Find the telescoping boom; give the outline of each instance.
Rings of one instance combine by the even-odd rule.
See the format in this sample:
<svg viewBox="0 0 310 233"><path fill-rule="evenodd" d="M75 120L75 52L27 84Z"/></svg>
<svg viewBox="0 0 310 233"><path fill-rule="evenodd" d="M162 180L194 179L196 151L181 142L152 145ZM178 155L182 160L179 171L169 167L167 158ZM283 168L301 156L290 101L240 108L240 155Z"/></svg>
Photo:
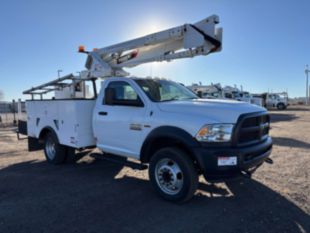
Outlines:
<svg viewBox="0 0 310 233"><path fill-rule="evenodd" d="M125 76L129 74L122 69L127 67L131 67L150 62L170 61L175 59L188 58L200 55L207 55L211 53L220 51L222 47L222 28L216 28L215 25L219 23L219 16L213 15L194 24L186 24L166 30L117 44L91 51L85 51L84 47L80 45L79 52L83 52L88 54L86 65L88 72L86 73L88 77L97 78L101 78L113 76Z"/></svg>
<svg viewBox="0 0 310 233"><path fill-rule="evenodd" d="M30 89L23 92L23 94L29 94L33 97L35 95L43 95L56 90L61 90L65 87L74 85L85 80L95 80L99 78L103 78L115 76L127 76L130 74L122 69L128 68L151 62L170 61L183 58L189 58L200 55L207 55L214 52L219 52L222 47L222 28L216 28L215 25L219 23L219 16L213 15L194 24L186 24L131 40L91 51L86 51L83 45L79 47L79 52L87 54L86 66L87 70L81 71L79 77L71 74L65 76L41 85Z"/></svg>

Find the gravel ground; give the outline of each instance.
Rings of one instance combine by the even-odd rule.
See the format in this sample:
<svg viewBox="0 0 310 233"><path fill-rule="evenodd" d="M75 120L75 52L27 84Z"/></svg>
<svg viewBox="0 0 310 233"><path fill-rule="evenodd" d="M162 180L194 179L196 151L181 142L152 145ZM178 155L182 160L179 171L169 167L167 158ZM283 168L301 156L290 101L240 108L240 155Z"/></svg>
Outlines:
<svg viewBox="0 0 310 233"><path fill-rule="evenodd" d="M139 171L103 160L95 159L89 156L84 156L75 164L69 164L58 166L52 166L45 161L42 151L28 153L25 139L18 142L12 128L0 128L0 232L6 233L13 232L84 232L213 232L310 232L310 113L310 108L293 107L285 111L271 111L272 125L271 135L274 141L274 149L271 157L274 161L273 165L265 164L254 174L253 179L240 179L222 183L213 184L205 182L201 177L200 187L193 199L188 203L181 205L173 204L162 200L154 193L148 180L147 171ZM98 154L97 150L89 153Z"/></svg>

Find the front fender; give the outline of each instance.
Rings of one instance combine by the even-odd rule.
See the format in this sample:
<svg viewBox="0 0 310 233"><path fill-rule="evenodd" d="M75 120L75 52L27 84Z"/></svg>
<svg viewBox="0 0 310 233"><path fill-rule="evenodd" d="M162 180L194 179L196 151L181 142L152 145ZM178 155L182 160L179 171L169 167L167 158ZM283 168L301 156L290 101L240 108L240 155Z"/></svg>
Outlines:
<svg viewBox="0 0 310 233"><path fill-rule="evenodd" d="M140 154L140 158L141 162L148 162L154 150L154 146L158 140L164 140L163 142L168 144L170 142L168 141L175 143L181 143L185 148L191 152L193 148L198 147L200 146L199 142L194 138L189 133L182 129L177 127L171 126L160 126L160 127L153 129L149 134L145 140L142 146Z"/></svg>

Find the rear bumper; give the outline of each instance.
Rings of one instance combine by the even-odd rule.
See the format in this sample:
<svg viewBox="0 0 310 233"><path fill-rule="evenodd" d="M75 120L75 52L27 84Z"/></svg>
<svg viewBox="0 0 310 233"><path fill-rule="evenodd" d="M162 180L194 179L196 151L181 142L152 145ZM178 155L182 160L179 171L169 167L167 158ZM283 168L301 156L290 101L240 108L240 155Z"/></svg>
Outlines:
<svg viewBox="0 0 310 233"><path fill-rule="evenodd" d="M193 148L194 153L199 166L203 173L206 178L224 178L233 176L239 174L243 171L247 172L252 170L259 166L270 156L272 149L272 140L269 136L265 141L258 144L252 146L242 147L203 147ZM232 165L220 166L218 163L219 157L236 157L237 161L236 165Z"/></svg>

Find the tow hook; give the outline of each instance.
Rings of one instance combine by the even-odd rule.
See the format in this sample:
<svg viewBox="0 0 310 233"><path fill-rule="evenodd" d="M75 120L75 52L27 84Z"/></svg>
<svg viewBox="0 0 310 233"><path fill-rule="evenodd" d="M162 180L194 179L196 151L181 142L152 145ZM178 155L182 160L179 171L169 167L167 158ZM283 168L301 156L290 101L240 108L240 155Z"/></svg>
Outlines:
<svg viewBox="0 0 310 233"><path fill-rule="evenodd" d="M273 160L271 158L267 158L266 157L265 162L269 164L273 164Z"/></svg>
<svg viewBox="0 0 310 233"><path fill-rule="evenodd" d="M241 175L242 175L247 178L251 179L252 173L254 173L246 170L242 170L244 171L241 171Z"/></svg>
<svg viewBox="0 0 310 233"><path fill-rule="evenodd" d="M241 173L242 175L248 178L251 178L253 173L262 165L262 163L250 169L246 170L242 170Z"/></svg>

